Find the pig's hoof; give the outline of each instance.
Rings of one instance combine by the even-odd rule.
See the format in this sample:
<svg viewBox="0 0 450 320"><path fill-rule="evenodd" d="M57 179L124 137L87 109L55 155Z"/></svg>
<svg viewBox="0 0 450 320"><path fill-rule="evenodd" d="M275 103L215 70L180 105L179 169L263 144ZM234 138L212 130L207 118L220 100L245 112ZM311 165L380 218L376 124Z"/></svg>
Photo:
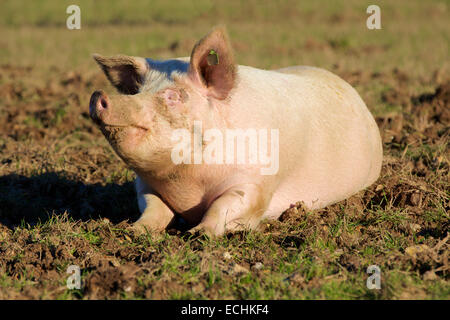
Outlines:
<svg viewBox="0 0 450 320"><path fill-rule="evenodd" d="M225 230L218 230L218 228L214 228L214 229L210 227L205 225L200 224L195 227L188 230L188 234L189 233L193 235L204 235L210 238L214 238L223 235L224 231Z"/></svg>
<svg viewBox="0 0 450 320"><path fill-rule="evenodd" d="M164 231L166 229L162 228L158 228L152 227L146 224L136 222L136 223L133 224L132 228L137 234L154 233L159 233Z"/></svg>
<svg viewBox="0 0 450 320"><path fill-rule="evenodd" d="M137 234L139 235L144 234L151 231L145 226L141 224L133 224L132 227L133 231Z"/></svg>

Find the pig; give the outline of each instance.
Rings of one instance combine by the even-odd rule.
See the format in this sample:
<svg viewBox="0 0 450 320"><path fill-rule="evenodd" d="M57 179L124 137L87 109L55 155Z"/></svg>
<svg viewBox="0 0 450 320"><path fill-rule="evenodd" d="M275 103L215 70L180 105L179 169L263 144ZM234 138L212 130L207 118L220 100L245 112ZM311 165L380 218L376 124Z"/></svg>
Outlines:
<svg viewBox="0 0 450 320"><path fill-rule="evenodd" d="M379 129L366 105L353 87L336 75L323 69L307 66L293 66L275 70L265 70L236 64L228 36L224 27L217 27L196 43L189 57L160 61L147 58L121 55L109 57L93 54L94 58L119 95L107 95L103 90L92 93L89 107L90 115L117 154L136 174L135 186L141 215L134 227L154 232L166 230L181 220L190 232L218 236L231 231L256 229L264 219L276 219L293 203L300 201L310 210L318 209L347 198L375 182L380 174L383 153ZM193 148L186 148L185 162L174 161L174 150L181 142L174 138L174 133L184 130L195 135L195 123L200 123L199 135L212 128L219 136L234 130L254 129L256 133L266 130L278 133L269 137L276 147L269 151L277 156L278 163L270 173L262 174L262 169L268 163L242 162L193 163ZM198 147L208 147L214 140L204 138ZM249 143L244 151L249 151Z"/></svg>

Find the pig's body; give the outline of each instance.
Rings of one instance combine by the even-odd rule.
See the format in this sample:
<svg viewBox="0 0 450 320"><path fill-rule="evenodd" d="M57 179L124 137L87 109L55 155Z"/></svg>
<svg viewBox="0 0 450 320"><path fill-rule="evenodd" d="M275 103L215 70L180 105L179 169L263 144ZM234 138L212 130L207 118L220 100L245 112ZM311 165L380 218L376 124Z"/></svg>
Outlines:
<svg viewBox="0 0 450 320"><path fill-rule="evenodd" d="M355 90L342 79L327 71L315 67L298 66L272 71L262 70L246 66L239 66L238 71L240 86L234 90L223 117L227 119L227 123L215 122L210 127L223 129L242 128L273 128L279 130L280 158L279 172L275 175L260 175L260 165L244 165L238 166L194 165L187 170L180 167L177 173L184 178L176 183L165 179L161 181L144 175L138 181L138 190L147 188L155 190L173 208L188 221L197 222L213 200L234 185L245 183L264 185L266 194L273 194L269 205L264 214L265 218L277 219L289 205L302 200L310 209L317 209L346 198L373 183L377 178L381 169L382 149L378 128L371 114ZM141 198L141 210L145 207Z"/></svg>
<svg viewBox="0 0 450 320"><path fill-rule="evenodd" d="M139 206L143 214L138 223L150 228L159 229L168 225L175 215L180 215L191 225L213 234L221 234L227 230L254 228L264 218L277 219L293 202L302 201L311 209L316 209L346 198L373 183L380 173L382 158L382 146L378 128L371 114L355 90L342 79L322 69L299 66L270 71L244 66L236 66L234 85L227 93L226 98L207 98L208 103L203 108L179 109L175 116L162 115L172 126L192 128L188 123L201 119L204 130L214 128L223 132L227 129L275 129L279 131L279 169L274 175L261 175L261 165L243 164L172 164L167 154L161 151L156 152L155 162L146 162L133 156L129 156L112 143L118 153L127 163L131 163L138 176L136 184ZM203 105L203 95L214 89L212 80L211 86L189 88L188 93L191 106ZM176 76L183 89L187 77L182 73ZM130 103L139 104L138 95L129 97ZM168 84L155 84L160 93ZM169 131L158 127L155 131L169 135ZM193 53L190 63L192 71L195 57ZM173 106L171 100L164 105L167 114L167 104ZM221 96L221 91L217 89L216 96ZM138 123L145 128L149 126ZM207 77L209 73L201 73Z"/></svg>

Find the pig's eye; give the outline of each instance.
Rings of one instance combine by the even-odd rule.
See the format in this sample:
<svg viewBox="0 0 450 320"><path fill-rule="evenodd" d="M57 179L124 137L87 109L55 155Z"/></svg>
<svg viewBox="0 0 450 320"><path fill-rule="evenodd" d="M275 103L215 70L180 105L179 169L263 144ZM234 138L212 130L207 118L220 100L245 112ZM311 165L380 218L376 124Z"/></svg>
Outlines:
<svg viewBox="0 0 450 320"><path fill-rule="evenodd" d="M162 96L164 99L167 105L172 106L174 106L180 103L181 101L180 93L175 90L171 89L167 89L163 91Z"/></svg>

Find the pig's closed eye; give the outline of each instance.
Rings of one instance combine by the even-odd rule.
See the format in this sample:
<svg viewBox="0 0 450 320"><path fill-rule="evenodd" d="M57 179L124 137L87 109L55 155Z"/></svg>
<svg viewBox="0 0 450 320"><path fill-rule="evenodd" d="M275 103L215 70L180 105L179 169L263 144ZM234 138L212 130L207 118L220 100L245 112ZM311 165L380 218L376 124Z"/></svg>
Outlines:
<svg viewBox="0 0 450 320"><path fill-rule="evenodd" d="M177 92L172 91L168 91L167 93L166 91L167 99L172 100L179 100L179 96Z"/></svg>
<svg viewBox="0 0 450 320"><path fill-rule="evenodd" d="M181 102L181 98L179 92L175 90L171 89L167 89L163 91L162 96L164 99L167 105L172 106L174 106L180 103Z"/></svg>

